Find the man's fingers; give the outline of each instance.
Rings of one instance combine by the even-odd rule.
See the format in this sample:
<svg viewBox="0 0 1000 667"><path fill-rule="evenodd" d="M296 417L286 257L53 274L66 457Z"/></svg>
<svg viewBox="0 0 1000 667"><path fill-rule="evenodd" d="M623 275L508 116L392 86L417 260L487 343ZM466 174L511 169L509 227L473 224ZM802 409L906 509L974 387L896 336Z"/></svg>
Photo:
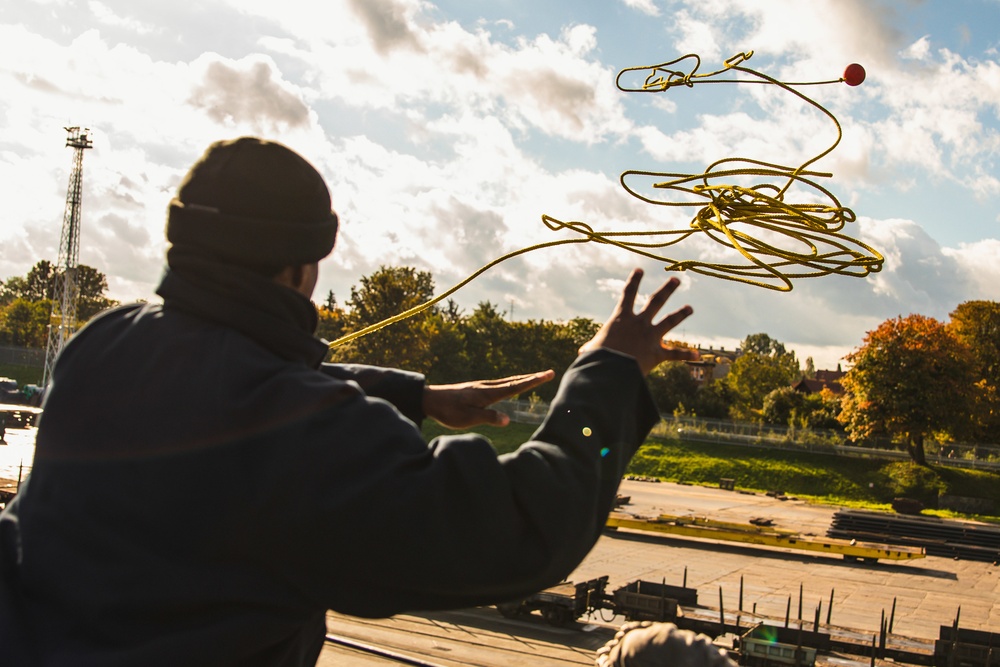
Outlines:
<svg viewBox="0 0 1000 667"><path fill-rule="evenodd" d="M641 315L646 317L651 323L655 316L678 287L681 282L676 277L672 277L657 289L650 297L648 301L642 310Z"/></svg>
<svg viewBox="0 0 1000 667"><path fill-rule="evenodd" d="M677 326L681 322L693 313L693 309L689 306L685 306L667 316L657 324L655 325L656 329L661 336L665 334Z"/></svg>
<svg viewBox="0 0 1000 667"><path fill-rule="evenodd" d="M506 426L510 423L510 418L507 414L497 411L492 410L489 412L492 412L490 424L501 427Z"/></svg>
<svg viewBox="0 0 1000 667"><path fill-rule="evenodd" d="M555 373L552 369L526 376L515 383L515 384L521 391L532 388L550 381L555 377Z"/></svg>
<svg viewBox="0 0 1000 667"><path fill-rule="evenodd" d="M622 292L618 306L621 312L625 312L630 314L634 313L634 305L635 299L643 274L642 269L636 268L631 273Z"/></svg>
<svg viewBox="0 0 1000 667"><path fill-rule="evenodd" d="M555 374L553 370L517 375L498 379L477 381L469 384L477 384L484 387L493 388L504 388L528 385L535 386L551 380Z"/></svg>

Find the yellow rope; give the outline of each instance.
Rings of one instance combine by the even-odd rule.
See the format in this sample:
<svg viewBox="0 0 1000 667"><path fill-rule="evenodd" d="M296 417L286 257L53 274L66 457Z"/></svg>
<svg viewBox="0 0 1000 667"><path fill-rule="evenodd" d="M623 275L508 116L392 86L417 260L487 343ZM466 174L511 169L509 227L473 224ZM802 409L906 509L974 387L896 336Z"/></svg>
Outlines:
<svg viewBox="0 0 1000 667"><path fill-rule="evenodd" d="M776 85L817 108L833 122L837 131L836 140L825 150L795 168L746 158L724 158L713 163L701 174L691 174L632 170L621 173L620 184L629 194L649 204L677 207L698 207L687 229L632 232L595 230L581 221L562 221L544 214L541 221L552 231L567 230L576 233L577 237L536 244L507 254L487 264L450 289L431 300L385 320L335 340L330 347L341 345L417 314L441 302L486 271L511 258L543 248L590 242L610 245L666 264L665 270L687 271L779 291L791 291L793 278L815 277L833 274L862 277L882 269L884 257L868 245L841 232L847 222L854 222L857 216L814 179L831 178L832 174L809 170L808 167L833 151L842 139L841 125L830 111L792 87L836 83L844 79L819 82L785 83L741 65L752 56L753 51L732 56L721 70L699 75L700 57L693 53L659 65L627 68L619 72L615 85L624 92L664 92L674 86L692 87L697 83L755 83ZM747 263L722 263L672 259L656 252L700 233L722 245L736 250ZM638 178L652 179L651 188L695 195L696 201L669 201L642 194L629 183ZM804 186L822 194L827 203L787 203L784 198L793 185ZM764 177L778 180L746 187L718 180L737 177ZM622 86L623 75L649 71L639 88ZM792 244L787 248L751 235L747 230L755 229ZM712 78L729 71L742 72L758 79L726 79ZM670 68L679 62L694 59L694 66L689 73Z"/></svg>

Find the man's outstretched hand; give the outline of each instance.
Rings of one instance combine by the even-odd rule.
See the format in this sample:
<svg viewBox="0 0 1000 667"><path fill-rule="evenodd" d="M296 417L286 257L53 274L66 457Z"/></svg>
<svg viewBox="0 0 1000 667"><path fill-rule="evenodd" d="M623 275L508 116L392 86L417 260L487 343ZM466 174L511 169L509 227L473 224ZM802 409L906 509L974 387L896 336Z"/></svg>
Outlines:
<svg viewBox="0 0 1000 667"><path fill-rule="evenodd" d="M663 343L664 336L692 313L693 309L686 305L655 323L654 319L679 284L679 279L672 277L653 293L640 312L634 313L635 300L643 273L640 269L635 269L629 277L618 304L610 317L594 337L580 348L581 353L600 348L615 350L635 358L644 376L664 361L693 360L700 358L696 350L668 346Z"/></svg>
<svg viewBox="0 0 1000 667"><path fill-rule="evenodd" d="M654 319L679 284L677 278L671 278L653 293L640 312L634 313L635 301L642 275L641 269L635 269L630 276L615 311L594 337L580 348L581 353L600 348L610 349L632 356L638 363L644 376L661 363L673 360L691 360L699 358L696 350L668 346L663 343L664 336L693 312L690 306L685 306L654 323ZM448 385L429 385L424 389L423 408L426 415L445 426L457 429L462 429L485 424L505 427L510 421L508 416L488 407L495 403L527 391L554 378L554 371L549 371L513 376L501 379L477 381Z"/></svg>
<svg viewBox="0 0 1000 667"><path fill-rule="evenodd" d="M552 379L556 374L551 370L540 372L513 376L501 379L476 381L447 385L429 385L425 388L423 396L423 410L427 416L447 427L455 429L462 429L484 424L499 426L506 426L510 420L508 415L488 407L494 403L525 392Z"/></svg>

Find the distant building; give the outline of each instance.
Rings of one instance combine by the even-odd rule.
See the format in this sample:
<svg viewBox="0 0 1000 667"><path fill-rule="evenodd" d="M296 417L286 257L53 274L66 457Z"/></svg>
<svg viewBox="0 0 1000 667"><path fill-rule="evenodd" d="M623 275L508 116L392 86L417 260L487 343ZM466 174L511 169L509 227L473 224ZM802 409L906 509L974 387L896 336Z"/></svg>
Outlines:
<svg viewBox="0 0 1000 667"><path fill-rule="evenodd" d="M793 389L804 394L812 394L821 392L823 389L827 389L836 395L843 395L845 391L840 383L840 379L847 373L841 370L839 363L836 370L816 370L814 379L804 378L804 377L792 385Z"/></svg>
<svg viewBox="0 0 1000 667"><path fill-rule="evenodd" d="M704 348L699 346L697 349L700 356L700 360L686 362L691 372L692 378L696 380L699 387L704 386L724 377L728 374L732 362L741 355L740 348L728 352L724 347L717 349L712 347Z"/></svg>

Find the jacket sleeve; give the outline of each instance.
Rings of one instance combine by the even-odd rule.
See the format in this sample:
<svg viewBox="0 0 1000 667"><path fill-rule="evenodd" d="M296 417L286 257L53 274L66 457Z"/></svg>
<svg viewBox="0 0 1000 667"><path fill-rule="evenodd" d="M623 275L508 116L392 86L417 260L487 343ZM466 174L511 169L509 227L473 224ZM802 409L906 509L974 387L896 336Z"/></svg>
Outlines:
<svg viewBox="0 0 1000 667"><path fill-rule="evenodd" d="M355 382L369 396L386 400L411 421L419 426L426 416L423 411L422 402L425 379L422 374L402 370L359 364L337 364L323 363L320 368L321 372L337 379Z"/></svg>
<svg viewBox="0 0 1000 667"><path fill-rule="evenodd" d="M289 567L300 588L331 609L359 616L386 616L405 611L466 607L517 598L561 582L580 562L599 538L627 463L659 417L634 358L599 349L579 357L565 375L545 421L530 440L513 453L498 457L488 440L474 434L440 437L427 446L412 425L398 418L387 404L359 399L340 416L338 433L345 438L345 449L331 459L338 477L351 481L344 489L326 481L326 494L319 506L302 507L311 528L308 545L289 546ZM323 480L315 477L310 484L323 486ZM309 473L322 476L317 465ZM287 544L298 542L290 535Z"/></svg>

